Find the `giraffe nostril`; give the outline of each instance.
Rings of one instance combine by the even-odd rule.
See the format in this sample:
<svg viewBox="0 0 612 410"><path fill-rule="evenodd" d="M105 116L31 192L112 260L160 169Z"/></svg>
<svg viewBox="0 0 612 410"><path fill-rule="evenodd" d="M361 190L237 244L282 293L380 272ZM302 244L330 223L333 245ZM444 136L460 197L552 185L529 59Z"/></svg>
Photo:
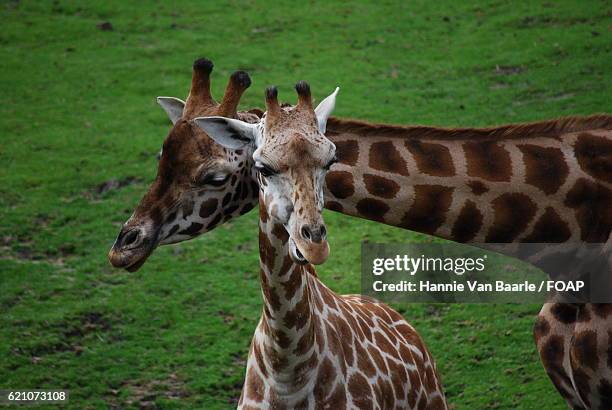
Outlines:
<svg viewBox="0 0 612 410"><path fill-rule="evenodd" d="M311 240L311 234L310 230L308 226L303 226L301 229L301 233L303 238L307 240Z"/></svg>
<svg viewBox="0 0 612 410"><path fill-rule="evenodd" d="M135 229L131 231L125 236L123 243L123 247L126 247L131 245L135 243L140 235L140 231L137 229Z"/></svg>
<svg viewBox="0 0 612 410"><path fill-rule="evenodd" d="M304 239L311 242L318 243L322 242L326 237L326 229L324 225L304 225L300 231L303 238Z"/></svg>

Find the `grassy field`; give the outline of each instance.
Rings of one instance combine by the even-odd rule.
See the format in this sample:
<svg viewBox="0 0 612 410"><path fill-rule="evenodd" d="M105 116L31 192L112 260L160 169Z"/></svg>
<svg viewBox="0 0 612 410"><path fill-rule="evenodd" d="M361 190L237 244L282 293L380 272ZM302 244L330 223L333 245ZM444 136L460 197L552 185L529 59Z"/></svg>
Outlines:
<svg viewBox="0 0 612 410"><path fill-rule="evenodd" d="M137 274L112 270L105 256L119 229L155 175L157 153L170 125L165 115L155 104L156 95L187 96L192 60L205 55L215 62L213 90L219 97L230 73L239 68L250 71L254 83L243 99L243 107L262 106L264 86L278 84L281 99L295 100L291 86L299 79L308 79L318 100L340 84L336 114L383 122L481 126L612 110L612 7L608 1L518 2L484 1L477 5L453 1L378 2L374 4L251 2L160 2L92 1L86 6L67 1L4 1L0 2L0 162L0 389L63 388L71 390L69 408L231 408L239 397L248 345L260 312L261 300L257 278L256 211L221 227L198 240L159 249ZM537 305L419 305L395 305L420 330L436 358L451 402L458 409L556 409L565 407L540 366L530 333ZM332 255L319 271L324 282L338 292L359 292L359 240L397 241L430 240L424 236L326 212Z"/></svg>

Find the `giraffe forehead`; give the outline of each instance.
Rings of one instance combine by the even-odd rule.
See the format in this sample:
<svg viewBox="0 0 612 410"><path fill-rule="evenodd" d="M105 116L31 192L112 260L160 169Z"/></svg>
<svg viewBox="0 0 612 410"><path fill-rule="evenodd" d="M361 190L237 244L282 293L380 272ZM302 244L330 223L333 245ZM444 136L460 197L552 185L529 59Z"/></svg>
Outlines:
<svg viewBox="0 0 612 410"><path fill-rule="evenodd" d="M268 159L276 164L280 169L291 170L305 170L315 167L321 167L327 164L332 156L334 151L334 147L332 141L317 141L299 136L294 136L288 139L289 140L262 146L261 156Z"/></svg>
<svg viewBox="0 0 612 410"><path fill-rule="evenodd" d="M281 167L289 168L294 167L320 166L325 165L333 153L336 146L320 132L314 111L299 110L294 107L283 107L280 113L274 116L266 118L261 152L262 156L266 157L275 162Z"/></svg>
<svg viewBox="0 0 612 410"><path fill-rule="evenodd" d="M314 111L311 111L303 109L300 110L295 107L288 106L290 107L283 107L279 112L272 116L266 115L265 126L267 133L271 135L285 135L299 132L306 135L317 132L318 128L317 119Z"/></svg>

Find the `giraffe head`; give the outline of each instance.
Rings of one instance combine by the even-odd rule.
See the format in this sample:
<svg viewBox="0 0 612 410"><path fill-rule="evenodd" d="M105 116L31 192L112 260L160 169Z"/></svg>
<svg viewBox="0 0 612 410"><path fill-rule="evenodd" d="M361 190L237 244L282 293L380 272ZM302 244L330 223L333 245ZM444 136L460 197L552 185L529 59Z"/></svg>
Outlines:
<svg viewBox="0 0 612 410"><path fill-rule="evenodd" d="M192 122L195 117L218 115L255 121L259 118L255 116L236 112L241 95L250 85L250 79L247 73L238 70L231 76L221 103L215 102L210 93L210 74L214 65L209 60L199 59L194 64L190 93L185 103L175 98L161 97L157 99L174 123L160 153L157 176L131 216L123 226L108 255L111 265L133 271L139 269L158 245L178 242L189 239L213 228L221 222L251 209L256 205L258 189L250 172L251 153L246 150L228 150L218 145L201 129Z"/></svg>
<svg viewBox="0 0 612 410"><path fill-rule="evenodd" d="M326 229L322 218L324 177L328 169L335 161L335 145L324 136L327 120L335 105L335 100L338 89L314 110L309 85L302 81L295 86L298 96L298 104L290 107L279 106L276 87L266 89L266 112L258 124L250 124L239 120L221 117L196 118L195 122L213 139L228 149L238 149L251 145L252 158L260 186L260 204L265 206L268 215L275 222L284 226L289 236L289 254L296 263L322 264L328 257L329 247L326 238Z"/></svg>

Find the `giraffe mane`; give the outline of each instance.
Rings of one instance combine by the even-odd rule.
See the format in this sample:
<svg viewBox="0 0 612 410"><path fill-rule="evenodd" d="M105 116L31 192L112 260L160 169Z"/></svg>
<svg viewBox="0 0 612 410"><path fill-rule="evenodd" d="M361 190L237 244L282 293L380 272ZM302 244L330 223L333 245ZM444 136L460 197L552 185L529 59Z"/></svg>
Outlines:
<svg viewBox="0 0 612 410"><path fill-rule="evenodd" d="M447 128L427 126L413 126L382 124L375 124L359 120L330 117L328 121L328 135L336 135L342 133L356 134L362 136L394 137L405 138L440 139L496 139L494 140L533 137L546 137L555 138L564 133L577 132L598 129L612 129L612 114L596 114L588 116L571 116L550 120L497 126L481 128Z"/></svg>

